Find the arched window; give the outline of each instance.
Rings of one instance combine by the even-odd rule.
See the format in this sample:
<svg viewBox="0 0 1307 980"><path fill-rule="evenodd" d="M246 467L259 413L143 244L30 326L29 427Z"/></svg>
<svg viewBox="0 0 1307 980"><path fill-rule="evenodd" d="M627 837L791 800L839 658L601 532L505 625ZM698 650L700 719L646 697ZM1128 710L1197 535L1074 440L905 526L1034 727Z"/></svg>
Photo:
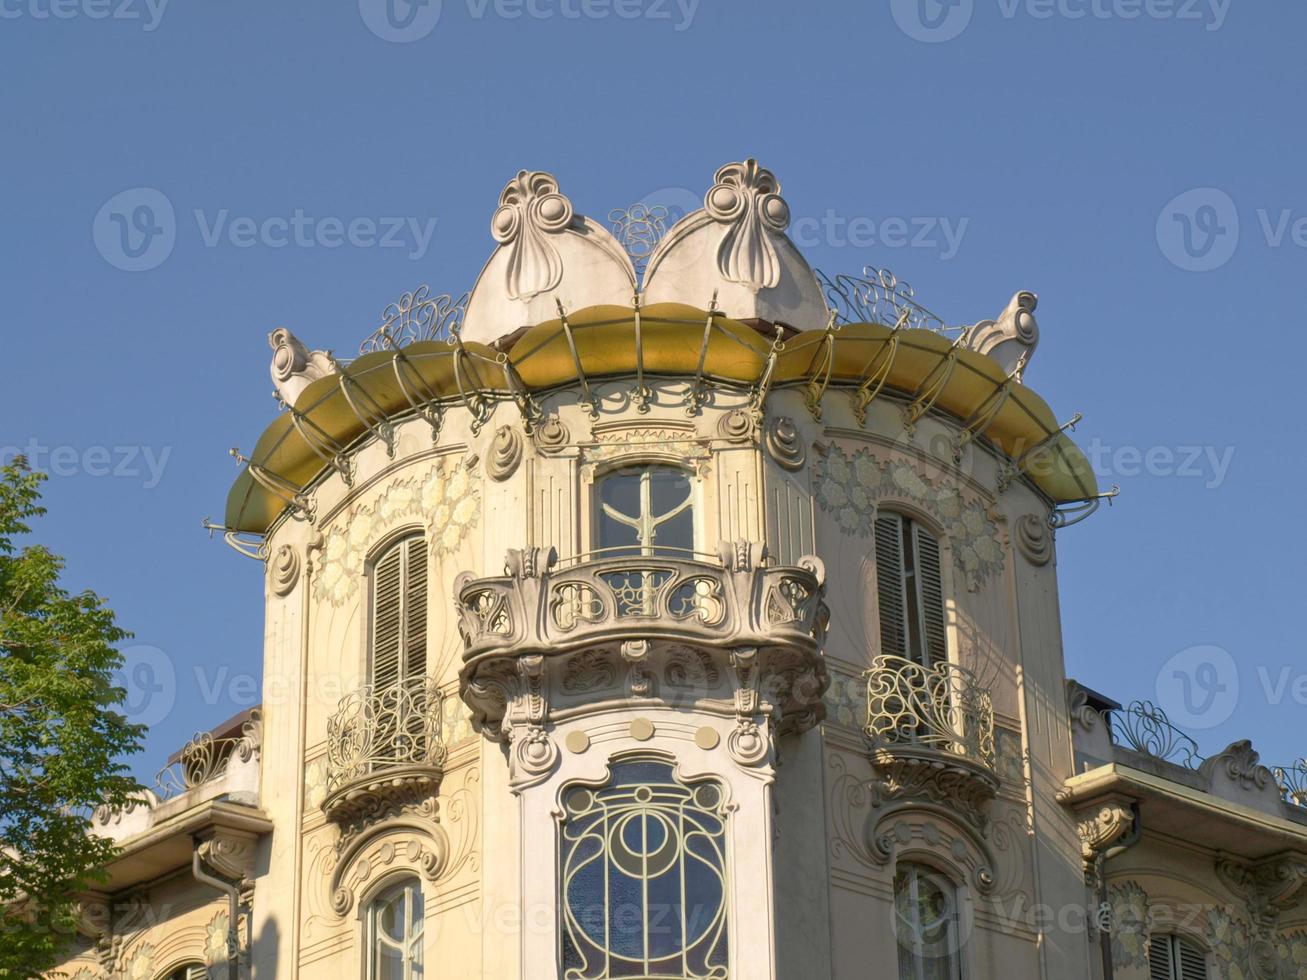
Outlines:
<svg viewBox="0 0 1307 980"><path fill-rule="evenodd" d="M1175 935L1153 935L1149 945L1149 980L1207 980L1208 974L1206 956L1202 949L1188 939Z"/></svg>
<svg viewBox="0 0 1307 980"><path fill-rule="evenodd" d="M956 891L951 882L924 865L906 864L897 869L895 880L895 920L900 980L961 980L959 928Z"/></svg>
<svg viewBox="0 0 1307 980"><path fill-rule="evenodd" d="M192 963L180 966L169 972L162 980L208 980L209 974L205 965L198 963Z"/></svg>
<svg viewBox="0 0 1307 980"><path fill-rule="evenodd" d="M881 646L881 653L906 658L926 667L947 659L944 600L938 539L926 528L909 518L896 513L881 513L875 520L875 551Z"/></svg>
<svg viewBox="0 0 1307 980"><path fill-rule="evenodd" d="M423 536L413 535L394 543L375 559L371 568L371 636L370 681L375 691L392 687L403 681L422 680L426 671L427 619L427 563Z"/></svg>
<svg viewBox="0 0 1307 980"><path fill-rule="evenodd" d="M646 555L692 551L694 546L693 488L687 471L671 465L642 465L621 468L608 473L598 480L597 494L598 504L596 546L605 556Z"/></svg>
<svg viewBox="0 0 1307 980"><path fill-rule="evenodd" d="M415 878L409 878L383 891L368 904L366 912L366 980L417 980L423 976L423 948L424 907L420 882Z"/></svg>
<svg viewBox="0 0 1307 980"><path fill-rule="evenodd" d="M658 758L634 758L612 763L609 781L601 787L572 786L565 795L560 845L562 917L561 954L564 975L571 980L626 977L693 978L725 977L728 968L724 797L721 787L713 781L682 782L670 763Z"/></svg>

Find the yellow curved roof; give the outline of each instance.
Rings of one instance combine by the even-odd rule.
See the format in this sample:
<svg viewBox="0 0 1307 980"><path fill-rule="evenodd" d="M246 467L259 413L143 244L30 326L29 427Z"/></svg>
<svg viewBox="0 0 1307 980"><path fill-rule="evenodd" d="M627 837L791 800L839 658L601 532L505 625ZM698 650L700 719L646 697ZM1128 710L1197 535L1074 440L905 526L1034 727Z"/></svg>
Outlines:
<svg viewBox="0 0 1307 980"><path fill-rule="evenodd" d="M630 307L596 306L567 316L567 330L561 317L527 328L505 355L479 343L418 342L402 349L365 354L336 373L315 381L300 394L293 411L282 414L263 432L248 460L266 474L260 481L245 467L230 490L224 523L229 530L263 534L288 506L287 497L307 487L329 464L330 457L350 445L373 424L407 412L427 401L453 402L470 397L512 398L516 376L529 392L577 383L577 361L588 380L636 374L636 311ZM773 387L815 381L843 385L880 384L966 421L986 422L984 437L1014 461L1027 457L1022 468L1039 489L1056 503L1081 501L1097 493L1096 479L1083 453L1062 432L1046 402L1027 387L1009 381L999 364L987 356L954 347L947 338L926 329L894 329L876 323L855 323L833 331L811 330L789 337L778 351L772 375ZM738 385L755 385L766 368L773 342L741 321L714 315L691 306L668 303L641 308L638 321L646 376L693 376L700 365L706 379ZM1029 467L1030 451L1040 445L1038 469ZM284 487L281 495L268 484Z"/></svg>

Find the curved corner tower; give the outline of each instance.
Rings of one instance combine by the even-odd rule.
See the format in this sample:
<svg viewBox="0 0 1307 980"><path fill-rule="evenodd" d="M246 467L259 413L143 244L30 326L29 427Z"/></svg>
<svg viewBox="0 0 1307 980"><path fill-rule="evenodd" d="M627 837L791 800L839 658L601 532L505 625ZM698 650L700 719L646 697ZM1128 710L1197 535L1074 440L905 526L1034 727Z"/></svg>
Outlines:
<svg viewBox="0 0 1307 980"><path fill-rule="evenodd" d="M816 274L785 234L790 214L775 175L751 159L719 169L700 209L664 230L657 210L630 211L614 230L632 241L657 242L635 267L624 241L575 210L551 174L523 171L505 186L490 224L496 246L465 304L419 291L397 303L357 359L344 363L275 331L272 374L286 407L260 440L232 491L225 527L267 561L267 618L261 802L276 825L251 917L254 937L275 926L278 942L255 948L254 965L278 976L413 976L420 959L428 976L553 978L1090 977L1086 940L1050 938L1025 925L1022 903L1085 903L1084 872L1075 824L1054 797L1072 771L1054 565L1054 528L1097 504L1093 472L1023 375L1038 339L1034 294L1019 291L996 318L954 329L916 303L910 290L879 269L854 277Z"/></svg>

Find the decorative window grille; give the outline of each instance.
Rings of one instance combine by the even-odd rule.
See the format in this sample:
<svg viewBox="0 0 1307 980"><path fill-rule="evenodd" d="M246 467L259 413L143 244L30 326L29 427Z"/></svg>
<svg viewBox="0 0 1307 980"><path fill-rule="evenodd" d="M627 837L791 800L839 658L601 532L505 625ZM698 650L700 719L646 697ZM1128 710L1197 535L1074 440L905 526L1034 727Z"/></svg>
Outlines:
<svg viewBox="0 0 1307 980"><path fill-rule="evenodd" d="M424 540L420 535L406 538L394 544L374 561L371 573L371 662L370 679L374 691L395 686L401 682L420 681L426 673L427 620L427 564Z"/></svg>
<svg viewBox="0 0 1307 980"><path fill-rule="evenodd" d="M1206 955L1201 948L1184 938L1174 935L1158 935L1151 938L1149 949L1149 980L1207 980L1208 976Z"/></svg>
<svg viewBox="0 0 1307 980"><path fill-rule="evenodd" d="M919 524L899 514L885 512L876 518L874 532L882 654L902 657L928 668L947 659L944 604L939 543L936 537Z"/></svg>
<svg viewBox="0 0 1307 980"><path fill-rule="evenodd" d="M424 906L420 883L415 879L407 879L377 896L368 906L366 920L367 980L420 980L423 976L423 958Z"/></svg>
<svg viewBox="0 0 1307 980"><path fill-rule="evenodd" d="M962 980L956 891L952 884L937 873L921 865L907 864L898 869L894 882L899 975L900 980Z"/></svg>
<svg viewBox="0 0 1307 980"><path fill-rule="evenodd" d="M692 552L694 548L693 488L688 473L674 466L649 465L619 469L602 477L597 488L599 505L597 542L599 551L605 556L641 555L645 556L663 553Z"/></svg>
<svg viewBox="0 0 1307 980"><path fill-rule="evenodd" d="M613 763L609 781L601 787L573 786L566 792L560 838L561 956L564 980L609 980L613 978L657 978L661 980L724 980L728 975L726 828L721 785L709 780L687 783L678 778L671 763L655 758L635 758Z"/></svg>

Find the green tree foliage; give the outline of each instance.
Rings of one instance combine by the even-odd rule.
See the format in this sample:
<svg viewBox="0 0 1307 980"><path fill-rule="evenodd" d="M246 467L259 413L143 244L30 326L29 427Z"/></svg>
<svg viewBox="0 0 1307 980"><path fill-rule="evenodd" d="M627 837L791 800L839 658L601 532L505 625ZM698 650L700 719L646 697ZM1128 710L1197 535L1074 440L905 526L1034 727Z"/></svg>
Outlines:
<svg viewBox="0 0 1307 980"><path fill-rule="evenodd" d="M125 692L113 684L112 674L122 663L115 644L127 637L102 599L89 591L73 596L57 585L63 561L44 547L20 539L31 533L28 521L41 516L40 485L44 478L20 458L0 469L0 977L31 977L51 968L72 934L71 913L77 892L95 882L98 868L115 853L111 842L88 834L88 817L99 804L120 805L140 789L121 760L138 749L143 728L129 723L119 709Z"/></svg>

